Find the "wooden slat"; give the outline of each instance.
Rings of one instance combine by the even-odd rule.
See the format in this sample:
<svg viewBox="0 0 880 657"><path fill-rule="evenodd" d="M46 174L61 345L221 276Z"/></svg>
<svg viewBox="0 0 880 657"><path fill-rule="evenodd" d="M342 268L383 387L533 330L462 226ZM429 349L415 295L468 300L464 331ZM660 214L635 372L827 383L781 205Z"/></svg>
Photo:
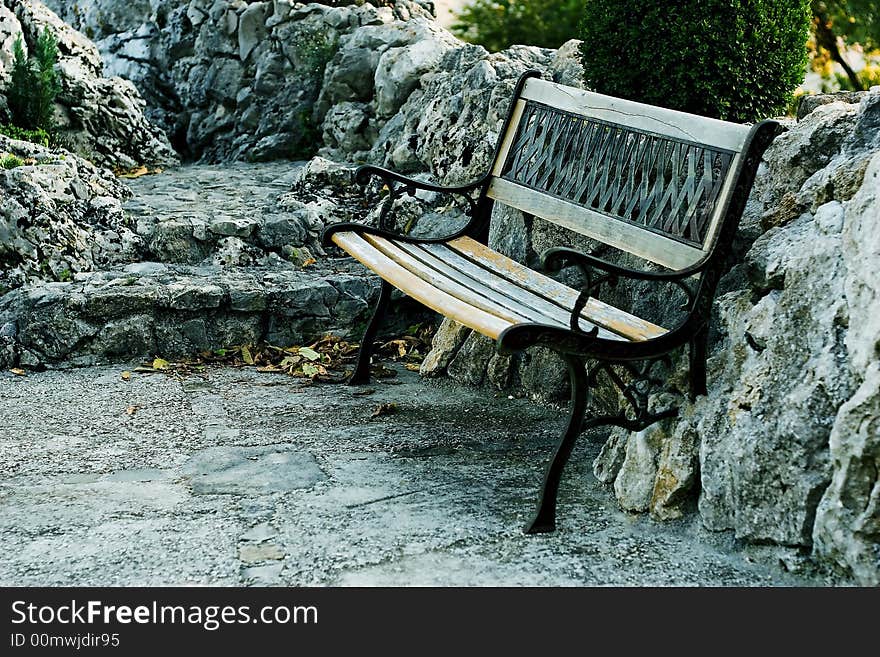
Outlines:
<svg viewBox="0 0 880 657"><path fill-rule="evenodd" d="M361 238L389 258L423 280L442 291L468 304L511 323L534 322L554 322L543 317L540 313L504 298L490 290L484 290L464 285L458 280L432 268L401 248L399 244L393 243L381 237L364 233Z"/></svg>
<svg viewBox="0 0 880 657"><path fill-rule="evenodd" d="M517 100L515 105L510 123L495 161L492 167L492 175L500 175L510 149L515 137L526 103L521 100Z"/></svg>
<svg viewBox="0 0 880 657"><path fill-rule="evenodd" d="M394 242L394 246L405 251L427 267L439 272L443 275L458 280L463 285L489 298L495 299L543 323L554 323L568 328L570 323L571 306L567 309L484 268L463 257L453 250L441 244L414 244L402 242ZM620 340L624 338L599 326L599 337ZM580 327L589 331L594 325L586 315Z"/></svg>
<svg viewBox="0 0 880 657"><path fill-rule="evenodd" d="M453 296L439 290L395 262L377 250L354 232L345 231L332 234L332 241L367 267L387 281L413 298L436 311L493 339L497 339L501 332L514 323L478 309Z"/></svg>
<svg viewBox="0 0 880 657"><path fill-rule="evenodd" d="M579 233L586 235L655 263L674 269L682 269L701 260L704 254L702 250L663 236L641 227L636 226L564 200L556 198L500 178L495 177L491 180L487 195L501 202Z"/></svg>
<svg viewBox="0 0 880 657"><path fill-rule="evenodd" d="M641 130L738 152L742 149L749 131L748 127L737 124L699 116L603 95L558 84L532 77L526 83L520 97L581 115L624 125Z"/></svg>
<svg viewBox="0 0 880 657"><path fill-rule="evenodd" d="M537 273L521 264L494 251L470 238L464 237L449 242L448 246L456 251L513 282L531 290L566 307L571 308L577 299L578 292L550 278ZM600 301L596 299L590 299L584 311L584 315L597 325L632 340L645 340L658 337L668 332L664 328ZM436 251L436 247L431 247L432 251Z"/></svg>

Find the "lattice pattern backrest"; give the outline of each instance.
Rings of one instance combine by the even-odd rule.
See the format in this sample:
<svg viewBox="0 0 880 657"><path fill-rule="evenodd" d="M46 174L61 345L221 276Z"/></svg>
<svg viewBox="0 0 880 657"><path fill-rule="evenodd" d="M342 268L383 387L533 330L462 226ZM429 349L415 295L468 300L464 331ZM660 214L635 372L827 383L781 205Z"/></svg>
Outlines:
<svg viewBox="0 0 880 657"><path fill-rule="evenodd" d="M529 101L524 110L517 133L502 172L502 178L698 247L703 245L717 200L735 154L730 151L711 148L578 115Z"/></svg>
<svg viewBox="0 0 880 657"><path fill-rule="evenodd" d="M492 168L493 178L488 191L490 197L671 268L682 268L699 261L710 247L723 219L721 211L732 189L740 153L749 131L748 127L613 98L532 78L526 84L514 107L513 119Z"/></svg>

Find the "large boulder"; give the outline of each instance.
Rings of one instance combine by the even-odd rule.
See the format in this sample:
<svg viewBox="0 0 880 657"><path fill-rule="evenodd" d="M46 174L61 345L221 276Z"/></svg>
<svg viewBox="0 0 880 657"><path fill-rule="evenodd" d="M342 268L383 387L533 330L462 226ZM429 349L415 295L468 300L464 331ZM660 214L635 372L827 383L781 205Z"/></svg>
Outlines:
<svg viewBox="0 0 880 657"><path fill-rule="evenodd" d="M16 141L0 135L0 157L11 157L20 165L0 170L0 294L27 283L42 280L68 281L76 274L119 262L135 260L140 256L143 244L135 232L133 223L124 216L121 203L131 194L110 172L68 152L50 150L28 142Z"/></svg>
<svg viewBox="0 0 880 657"><path fill-rule="evenodd" d="M16 31L15 23L23 36L26 46L31 47L43 29L52 32L58 41L61 91L57 99L56 120L60 140L70 149L99 164L113 168L126 169L142 165L166 166L177 162L177 157L162 130L148 121L144 115L145 104L133 84L127 80L103 77L103 65L97 47L82 34L66 24L42 3L35 0L1 0L0 20L0 79L8 68L9 52L14 36L2 36ZM14 15L14 24L9 15Z"/></svg>

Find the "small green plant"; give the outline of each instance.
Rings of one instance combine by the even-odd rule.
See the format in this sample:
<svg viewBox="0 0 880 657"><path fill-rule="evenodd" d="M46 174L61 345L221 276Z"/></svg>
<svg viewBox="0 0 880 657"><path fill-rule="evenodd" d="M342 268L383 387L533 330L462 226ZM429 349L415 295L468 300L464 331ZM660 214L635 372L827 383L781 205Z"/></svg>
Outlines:
<svg viewBox="0 0 880 657"><path fill-rule="evenodd" d="M28 130L10 124L8 125L0 124L0 134L4 135L13 139L35 143L47 147L50 145L50 136L44 129Z"/></svg>
<svg viewBox="0 0 880 657"><path fill-rule="evenodd" d="M6 93L13 124L24 130L52 132L54 125L53 115L55 100L61 89L57 73L55 69L58 57L57 39L48 29L44 29L37 38L30 56L25 52L23 40L20 36L13 44L13 61L10 82Z"/></svg>
<svg viewBox="0 0 880 657"><path fill-rule="evenodd" d="M810 23L810 0L683 0L673 3L662 0L586 0L582 34L582 58L587 86L598 92L697 114L739 122L750 122L784 113L795 89L804 79Z"/></svg>
<svg viewBox="0 0 880 657"><path fill-rule="evenodd" d="M71 281L73 277L72 272L68 269L63 269L58 275L58 281L63 282L67 282Z"/></svg>
<svg viewBox="0 0 880 657"><path fill-rule="evenodd" d="M0 156L0 169L12 169L24 165L24 162L25 161L13 154L4 154Z"/></svg>
<svg viewBox="0 0 880 657"><path fill-rule="evenodd" d="M335 35L329 34L323 30L312 28L301 28L297 35L295 54L300 71L310 78L320 79L323 75L326 66L335 54L338 44L338 40Z"/></svg>

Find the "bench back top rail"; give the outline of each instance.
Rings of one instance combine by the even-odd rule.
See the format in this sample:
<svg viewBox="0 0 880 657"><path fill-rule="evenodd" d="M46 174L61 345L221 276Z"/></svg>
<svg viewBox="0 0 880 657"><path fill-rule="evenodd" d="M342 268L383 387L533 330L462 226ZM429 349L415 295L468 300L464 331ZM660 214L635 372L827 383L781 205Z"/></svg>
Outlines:
<svg viewBox="0 0 880 657"><path fill-rule="evenodd" d="M512 111L508 129L500 143L487 194L495 200L671 269L684 269L702 260L712 248L735 184L738 166L750 127L592 93L531 77L526 81Z"/></svg>

